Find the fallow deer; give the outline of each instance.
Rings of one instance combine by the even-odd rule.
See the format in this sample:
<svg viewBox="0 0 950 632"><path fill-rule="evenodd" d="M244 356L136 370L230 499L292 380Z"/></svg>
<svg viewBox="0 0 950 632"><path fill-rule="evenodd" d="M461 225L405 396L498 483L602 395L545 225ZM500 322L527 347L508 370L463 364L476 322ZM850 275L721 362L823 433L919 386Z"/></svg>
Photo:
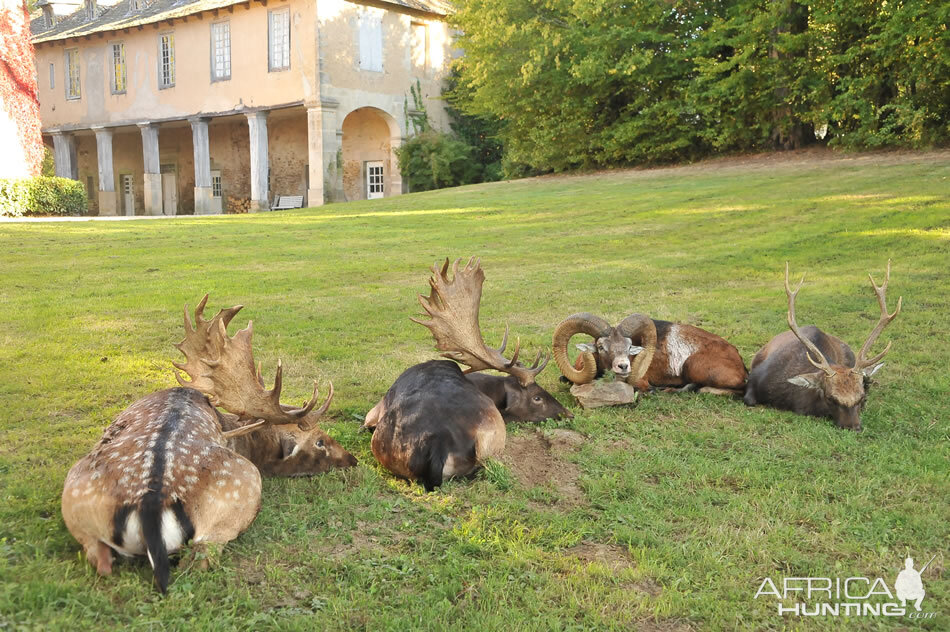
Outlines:
<svg viewBox="0 0 950 632"><path fill-rule="evenodd" d="M546 366L539 353L531 367L522 366L518 361L520 342L516 345L510 361L504 357L508 336L508 328L499 349L486 346L481 335L478 316L484 274L478 261L473 257L464 268L459 269L459 259L454 262L452 280L448 276L448 259L440 268L432 267L430 297L419 296L420 303L432 320L411 319L429 328L442 355L455 361L430 361L408 368L395 382L383 398L366 416L363 428L373 431L371 446L373 454L384 467L400 477L421 482L429 492L449 477L469 475L480 468L487 458L500 454L504 450L506 414L512 419L540 419L571 415L552 396L535 383L535 378ZM490 368L505 373L508 377L465 375ZM468 365L464 373L455 362Z"/></svg>
<svg viewBox="0 0 950 632"><path fill-rule="evenodd" d="M230 338L226 327L242 306L222 310L209 321L202 317L207 294L196 308L193 328L185 308L185 339L176 346L187 358L184 364L173 363L190 377L190 382L175 373L182 388L167 389L143 397L121 412L107 429L94 449L69 470L62 496L62 513L68 529L84 548L88 560L100 575L111 575L113 551L125 556L148 555L159 590L166 592L170 571L169 556L190 539L199 547L232 541L251 524L260 507L261 475L305 476L357 463L343 447L314 425L327 410L333 395L332 383L326 400L319 408L316 382L312 398L300 409L281 404L282 368L279 360L273 389L267 391L251 351L252 323ZM218 405L231 413L219 412Z"/></svg>
<svg viewBox="0 0 950 632"><path fill-rule="evenodd" d="M787 321L790 330L776 336L757 352L753 359L744 400L748 406L762 404L811 416L832 418L839 427L858 431L862 430L860 414L865 404L868 380L884 365L880 361L890 350L891 342L880 353L869 359L867 355L884 328L899 314L902 304L901 296L893 313L887 312L886 291L890 274L889 260L883 285L877 286L872 276L868 275L881 310L879 321L862 346L856 359L852 350L846 343L814 326L798 327L795 314L795 300L804 282L804 276L794 291L790 289L788 263L785 272L785 289L788 299Z"/></svg>
<svg viewBox="0 0 950 632"><path fill-rule="evenodd" d="M553 356L562 374L570 383L588 384L609 370L638 390L645 391L652 387L677 387L681 390L698 390L716 394L741 395L746 381L747 371L737 349L721 337L694 326L652 319L642 314L632 314L612 328L604 319L589 313L578 313L567 318L558 325L553 335ZM581 353L572 366L567 353L569 341L575 334L585 334L594 338L594 344L584 343L577 345Z"/></svg>

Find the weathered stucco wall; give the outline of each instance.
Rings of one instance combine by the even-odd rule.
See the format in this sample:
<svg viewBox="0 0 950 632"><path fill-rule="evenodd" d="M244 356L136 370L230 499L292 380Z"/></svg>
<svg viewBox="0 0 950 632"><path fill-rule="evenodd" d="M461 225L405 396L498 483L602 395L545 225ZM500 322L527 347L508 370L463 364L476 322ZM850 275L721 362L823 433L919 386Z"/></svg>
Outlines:
<svg viewBox="0 0 950 632"><path fill-rule="evenodd" d="M346 200L358 200L367 198L365 171L365 162L370 161L383 161L385 183L384 195L390 195L390 186L388 180L392 170L389 161L391 146L391 134L390 127L379 111L372 108L363 108L350 113L343 122L343 186Z"/></svg>
<svg viewBox="0 0 950 632"><path fill-rule="evenodd" d="M166 23L110 34L106 37L44 43L37 47L36 58L40 87L41 116L44 128L73 127L187 117L199 113L212 113L290 103L312 99L317 92L315 46L307 43L315 41L315 3L304 0L276 0L263 5L256 2L234 8L233 14L223 9L216 18L209 13L207 19L175 20L171 27ZM268 72L268 11L291 7L291 62L289 70ZM231 41L231 80L211 82L211 23L225 20L230 21ZM174 87L160 89L158 85L158 55L160 34L175 33L176 79ZM128 82L127 93L116 95L111 94L111 43L125 43ZM81 99L66 100L65 69L65 49L80 49ZM49 89L49 63L54 64L55 88Z"/></svg>

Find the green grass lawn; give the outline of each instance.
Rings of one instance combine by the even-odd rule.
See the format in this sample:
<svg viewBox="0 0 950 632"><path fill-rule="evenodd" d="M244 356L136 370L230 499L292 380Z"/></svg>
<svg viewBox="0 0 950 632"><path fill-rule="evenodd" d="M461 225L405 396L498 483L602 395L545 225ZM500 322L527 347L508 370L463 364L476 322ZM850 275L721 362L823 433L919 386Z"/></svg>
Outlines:
<svg viewBox="0 0 950 632"><path fill-rule="evenodd" d="M0 629L26 629L575 630L708 630L805 628L950 630L950 376L950 152L827 159L823 156L714 163L698 167L505 182L292 212L160 221L0 224ZM403 369L437 355L427 330L410 322L433 261L480 255L487 275L480 319L487 342L497 344L508 321L527 354L550 346L553 327L571 312L592 311L614 322L634 311L705 327L736 344L747 363L761 345L786 328L783 264L809 276L796 304L799 324L814 323L858 348L880 316L866 273L880 280L891 257L890 307L903 295L903 311L878 342L894 344L868 400L862 434L838 430L829 421L745 406L740 401L704 395L650 394L636 407L581 411L558 380L553 361L538 381L575 410L574 420L510 426L508 457L471 481L451 482L429 495L378 468L357 425ZM120 560L112 577L98 579L61 521L60 495L66 471L91 448L115 415L143 394L176 384L169 365L182 334L182 304L193 305L209 291L209 312L238 303L247 306L236 320L255 322L255 348L270 380L279 356L285 367L285 401L305 401L313 379L332 380L338 393L324 427L361 460L358 468L307 479L266 479L261 513L245 533L217 554L206 572L186 562L175 568L167 597L154 590L147 560ZM924 610L937 618L781 618L773 597L752 598L765 577L883 577L891 588L907 554L922 561L938 555L924 576Z"/></svg>

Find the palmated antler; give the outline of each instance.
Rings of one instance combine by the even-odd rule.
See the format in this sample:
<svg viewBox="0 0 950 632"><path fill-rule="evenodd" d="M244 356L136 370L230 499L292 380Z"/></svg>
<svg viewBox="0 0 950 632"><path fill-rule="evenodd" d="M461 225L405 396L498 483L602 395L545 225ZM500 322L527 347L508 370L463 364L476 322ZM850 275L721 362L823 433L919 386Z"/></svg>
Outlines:
<svg viewBox="0 0 950 632"><path fill-rule="evenodd" d="M516 341L514 353L509 361L504 356L509 333L507 325L501 346L496 349L485 345L480 330L478 316L484 273L477 258L472 257L464 268L459 269L460 258L455 261L452 268L452 280L448 278L449 259L440 267L434 266L429 281L431 288L430 296L419 295L420 304L432 320L426 321L415 318L410 319L428 328L435 338L437 347L443 356L467 365L466 373L488 369L492 369L515 376L524 387L533 383L536 377L547 365L548 357L542 362L540 350L531 367L525 367L517 362L520 351L520 341Z"/></svg>
<svg viewBox="0 0 950 632"><path fill-rule="evenodd" d="M318 388L315 380L313 396L303 407L298 408L282 405L279 400L282 387L282 365L278 359L274 388L266 391L259 366L255 368L251 342L252 338L252 322L232 337L228 337L227 326L243 305L220 310L210 321L203 319L203 311L208 299L207 293L196 307L194 328L190 321L186 304L184 316L185 339L175 346L185 355L186 361L182 363L173 362L174 366L187 374L191 381L186 380L176 371L176 378L181 385L198 390L207 396L213 405L219 406L241 418L275 424L293 424L309 429L328 408L333 396L333 385L329 384L329 393L323 405L315 409L318 399ZM249 430L249 425L232 432L243 434Z"/></svg>
<svg viewBox="0 0 950 632"><path fill-rule="evenodd" d="M827 360L815 344L806 338L801 332L797 324L795 316L795 299L804 282L805 277L803 274L802 279L794 291L790 290L789 279L789 269L788 262L786 262L785 279L785 288L788 298L789 304L787 318L788 324L791 330L807 349L806 354L806 358L812 365L821 370L828 376L834 375L835 371L831 367ZM812 353L818 358L818 362L813 358Z"/></svg>
<svg viewBox="0 0 950 632"><path fill-rule="evenodd" d="M878 323L862 346L857 357L854 370L858 372L879 362L888 352L891 346L891 341L886 345L885 349L871 359L867 359L867 354L879 336L887 325L900 313L902 305L902 295L899 299L896 309L892 314L888 314L886 303L886 291L889 280L891 263L889 259L884 282L881 286L877 286L870 272L869 278L880 305L881 315Z"/></svg>

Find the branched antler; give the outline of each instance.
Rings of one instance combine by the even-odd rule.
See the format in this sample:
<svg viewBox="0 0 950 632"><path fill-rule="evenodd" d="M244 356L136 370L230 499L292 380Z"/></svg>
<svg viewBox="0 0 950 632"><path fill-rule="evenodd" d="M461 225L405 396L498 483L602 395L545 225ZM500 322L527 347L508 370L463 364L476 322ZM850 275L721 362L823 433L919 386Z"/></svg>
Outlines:
<svg viewBox="0 0 950 632"><path fill-rule="evenodd" d="M868 275L873 289L877 297L881 311L881 315L879 321L860 349L856 361L854 369L858 371L873 365L880 361L890 350L891 342L886 345L885 349L871 359L867 359L867 355L876 340L888 324L900 313L902 305L902 295L899 299L896 309L892 314L888 314L886 303L886 291L889 281L891 261L888 260L885 279L881 286L877 286L871 274Z"/></svg>
<svg viewBox="0 0 950 632"><path fill-rule="evenodd" d="M173 362L174 366L187 374L191 380L185 380L176 370L176 378L181 385L198 390L206 395L213 404L245 419L260 420L274 424L295 424L308 429L326 412L333 397L333 385L329 383L329 393L323 405L315 409L318 399L318 388L315 380L312 398L302 407L298 408L282 405L279 400L282 387L282 365L279 359L273 389L265 390L260 364L255 368L251 342L253 322L230 338L227 333L227 326L243 305L220 310L210 321L203 319L203 311L208 299L207 293L195 309L195 326L191 324L186 305L184 314L185 339L175 346L185 355L186 361L182 363Z"/></svg>
<svg viewBox="0 0 950 632"><path fill-rule="evenodd" d="M785 279L785 288L788 298L789 308L788 306L787 321L790 329L806 348L806 358L812 365L821 370L828 376L834 375L834 371L825 357L815 344L806 338L801 332L797 324L795 314L795 300L799 291L803 285L805 277L804 275L794 291L790 290L789 279L789 269L788 262L786 262ZM819 359L816 361L812 356L812 354Z"/></svg>
<svg viewBox="0 0 950 632"><path fill-rule="evenodd" d="M507 345L509 331L507 325L501 346L496 349L485 345L480 331L478 315L484 274L477 258L472 257L464 268L459 269L460 258L452 266L452 280L448 277L449 259L441 267L433 266L430 280L431 292L429 296L419 295L420 304L432 320L426 321L415 318L410 319L428 328L436 339L436 348L443 352L443 356L467 365L466 373L488 369L493 369L515 376L524 387L533 383L536 377L547 365L548 357L542 362L540 350L530 368L519 364L520 341L516 341L515 348L510 361L503 354Z"/></svg>

